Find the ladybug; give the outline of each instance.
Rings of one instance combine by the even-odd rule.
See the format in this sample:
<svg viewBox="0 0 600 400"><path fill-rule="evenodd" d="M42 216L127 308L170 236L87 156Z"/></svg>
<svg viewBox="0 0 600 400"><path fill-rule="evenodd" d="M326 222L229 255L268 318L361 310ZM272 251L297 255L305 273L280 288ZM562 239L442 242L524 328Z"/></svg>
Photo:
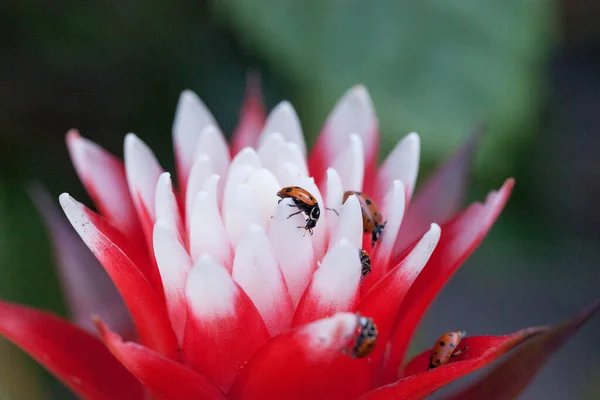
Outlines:
<svg viewBox="0 0 600 400"><path fill-rule="evenodd" d="M362 279L363 278L367 276L371 273L371 268L370 255L365 250L361 249L359 249L359 256L361 264Z"/></svg>
<svg viewBox="0 0 600 400"><path fill-rule="evenodd" d="M360 331L358 336L355 341L351 356L353 358L362 358L366 357L374 350L377 341L378 331L376 326L371 318L364 317L357 314L357 324Z"/></svg>
<svg viewBox="0 0 600 400"><path fill-rule="evenodd" d="M289 215L288 218L303 212L307 215L305 227L298 227L306 229L312 236L313 230L320 216L320 208L315 197L303 188L296 186L289 186L281 189L277 194L281 199L287 198L291 198L294 204L290 204L290 207L294 207L299 210Z"/></svg>
<svg viewBox="0 0 600 400"><path fill-rule="evenodd" d="M383 218L376 204L366 195L361 192L351 191L345 191L343 199L344 204L351 195L355 195L359 201L362 213L363 225L363 232L366 234L371 233L372 239L372 245L373 247L379 238L386 224L383 220Z"/></svg>
<svg viewBox="0 0 600 400"><path fill-rule="evenodd" d="M457 350L459 343L466 334L466 331L455 331L446 333L438 339L432 351L428 370L447 364L450 358L460 354L467 350L467 346L460 350Z"/></svg>

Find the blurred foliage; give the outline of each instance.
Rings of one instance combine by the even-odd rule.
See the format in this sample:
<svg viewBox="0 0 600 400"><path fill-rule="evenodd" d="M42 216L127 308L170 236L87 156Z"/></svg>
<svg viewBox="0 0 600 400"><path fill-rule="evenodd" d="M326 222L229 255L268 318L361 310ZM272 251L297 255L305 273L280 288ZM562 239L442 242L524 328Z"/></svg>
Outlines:
<svg viewBox="0 0 600 400"><path fill-rule="evenodd" d="M431 162L447 155L466 135L474 123L485 122L489 127L481 154L478 173L485 176L505 176L511 172L519 147L531 137L540 105L540 92L545 58L552 37L554 10L552 2L514 0L499 2L491 0L447 1L324 1L262 0L256 1L225 0L212 2L217 15L234 29L243 45L266 58L277 71L290 78L302 95L299 104L312 138L330 107L347 88L358 82L364 83L372 95L382 127L384 150L390 149L400 136L414 130L421 134L425 162Z"/></svg>

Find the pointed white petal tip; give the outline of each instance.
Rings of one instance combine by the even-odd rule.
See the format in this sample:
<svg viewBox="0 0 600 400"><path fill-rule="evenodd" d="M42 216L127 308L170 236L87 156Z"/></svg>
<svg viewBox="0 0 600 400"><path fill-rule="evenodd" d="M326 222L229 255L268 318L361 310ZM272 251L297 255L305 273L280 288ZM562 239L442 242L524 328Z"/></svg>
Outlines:
<svg viewBox="0 0 600 400"><path fill-rule="evenodd" d="M190 243L189 247L192 259L197 260L204 254L210 254L225 265L229 265L230 253L230 246L220 213L218 208L216 196L216 186L218 179L215 174L214 178L209 179L206 184L206 191L200 191L193 200L189 231Z"/></svg>
<svg viewBox="0 0 600 400"><path fill-rule="evenodd" d="M188 120L185 122L196 122L213 123L214 120L207 107L196 93L191 90L187 89L180 94L176 111L175 124L180 123L184 120ZM202 126L195 126L195 128L202 128ZM187 119L191 117L191 121Z"/></svg>
<svg viewBox="0 0 600 400"><path fill-rule="evenodd" d="M361 138L358 134L353 133L349 137L349 144L338 154L333 163L333 168L339 172L344 191L350 190L361 191L364 178L364 157L363 142Z"/></svg>
<svg viewBox="0 0 600 400"><path fill-rule="evenodd" d="M59 202L63 209L70 204L73 204L74 200L67 192L65 192L60 195L59 196Z"/></svg>
<svg viewBox="0 0 600 400"><path fill-rule="evenodd" d="M342 243L342 241L348 241L356 248L362 248L363 230L362 212L358 198L354 195L351 195L341 208L339 212L338 224L332 236L330 243L330 248L338 243Z"/></svg>
<svg viewBox="0 0 600 400"><path fill-rule="evenodd" d="M238 167L241 165L249 165L257 168L261 166L261 162L259 157L257 153L254 148L250 147L245 147L237 153L231 162L230 169Z"/></svg>
<svg viewBox="0 0 600 400"><path fill-rule="evenodd" d="M441 233L440 226L434 223L430 225L430 229L426 232L407 256L403 262L402 271L406 274L411 274L413 280L420 273L427 263L438 243Z"/></svg>
<svg viewBox="0 0 600 400"><path fill-rule="evenodd" d="M141 141L138 136L134 133L130 132L125 135L124 142L125 149L132 149L140 143Z"/></svg>
<svg viewBox="0 0 600 400"><path fill-rule="evenodd" d="M136 134L132 133L128 133L125 137L124 142L124 157L126 166L132 162L136 164L140 167L150 167L146 164L150 162L157 162L152 151ZM145 165L138 164L139 163L144 163Z"/></svg>
<svg viewBox="0 0 600 400"><path fill-rule="evenodd" d="M181 92L179 100L182 101L186 101L197 102L200 100L197 94L191 90L190 89L186 89Z"/></svg>
<svg viewBox="0 0 600 400"><path fill-rule="evenodd" d="M332 349L337 350L343 348L347 343L355 335L358 320L356 314L344 312L342 313L337 313L330 317L318 320L305 326L303 330L308 336L309 341L306 344L308 348L323 349Z"/></svg>
<svg viewBox="0 0 600 400"><path fill-rule="evenodd" d="M366 104L371 105L371 98L367 88L362 84L357 84L355 85L349 89L349 95Z"/></svg>
<svg viewBox="0 0 600 400"><path fill-rule="evenodd" d="M188 277L186 288L186 295L188 300L188 304L196 316L200 318L217 318L226 316L235 312L235 307L234 300L238 289L225 268L208 255L202 255L194 265Z"/></svg>
<svg viewBox="0 0 600 400"><path fill-rule="evenodd" d="M407 140L416 141L418 144L420 141L420 135L416 132L414 131L407 134L404 139Z"/></svg>
<svg viewBox="0 0 600 400"><path fill-rule="evenodd" d="M271 112L265 124L259 143L261 143L271 132L280 132L287 141L294 143L298 145L303 154L306 152L306 147L298 115L292 105L287 101L282 101Z"/></svg>
<svg viewBox="0 0 600 400"><path fill-rule="evenodd" d="M157 186L159 185L162 187L167 187L171 188L172 183L171 182L171 174L168 172L165 172L161 173L157 182Z"/></svg>
<svg viewBox="0 0 600 400"><path fill-rule="evenodd" d="M179 241L177 231L165 219L158 219L154 226L153 235L153 247L159 270L166 292L170 292L183 289L187 275L193 264L183 246Z"/></svg>
<svg viewBox="0 0 600 400"><path fill-rule="evenodd" d="M351 309L351 304L357 293L361 277L361 266L357 251L357 247L352 244L346 239L342 239L339 244L333 247L325 256L320 267L314 274L312 285L312 289L320 294L320 302L333 304L342 309Z"/></svg>
<svg viewBox="0 0 600 400"><path fill-rule="evenodd" d="M438 224L434 223L432 223L428 232L426 232L424 236L428 239L429 245L426 251L431 255L437 245L438 242L441 235L441 228Z"/></svg>

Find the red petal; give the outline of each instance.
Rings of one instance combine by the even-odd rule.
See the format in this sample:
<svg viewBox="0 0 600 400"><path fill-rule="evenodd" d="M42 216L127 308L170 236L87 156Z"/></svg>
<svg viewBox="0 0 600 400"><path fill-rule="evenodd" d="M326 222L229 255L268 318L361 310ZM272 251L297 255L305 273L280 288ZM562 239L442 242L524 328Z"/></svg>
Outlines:
<svg viewBox="0 0 600 400"><path fill-rule="evenodd" d="M207 256L202 256L189 274L186 289L186 294L188 309L184 338L184 359L187 364L207 377L226 392L243 367L254 354L269 338L268 330L251 300L233 280L226 269Z"/></svg>
<svg viewBox="0 0 600 400"><path fill-rule="evenodd" d="M144 386L154 399L176 400L217 399L225 399L224 394L215 386L204 377L183 365L163 357L157 353L141 345L131 342L124 343L122 339L99 320L96 320L96 325L101 336L112 353Z"/></svg>
<svg viewBox="0 0 600 400"><path fill-rule="evenodd" d="M231 146L231 154L235 155L242 149L248 146L255 147L257 143L258 138L265 123L266 117L266 111L263 102L263 98L260 75L255 72L249 72L247 76L246 91L245 97L240 114L240 119L232 137Z"/></svg>
<svg viewBox="0 0 600 400"><path fill-rule="evenodd" d="M442 232L440 240L431 258L411 288L402 304L399 314L400 318L396 323L391 341L393 343L389 356L384 377L386 382L394 381L397 377L396 372L402 363L408 344L415 330L423 315L442 288L462 263L476 248L483 239L499 215L506 203L514 185L514 179L508 179L499 191L490 193L487 198L485 204L477 203L473 204L451 221L442 226Z"/></svg>
<svg viewBox="0 0 600 400"><path fill-rule="evenodd" d="M552 355L557 350L595 313L600 309L600 301L596 304L566 323L545 332L529 341L509 356L499 365L489 373L465 389L449 397L448 400L473 400L478 399L497 400L517 398Z"/></svg>
<svg viewBox="0 0 600 400"><path fill-rule="evenodd" d="M97 315L117 327L117 331L129 338L135 337L135 330L130 315L112 281L98 261L82 241L64 215L55 204L55 200L41 185L37 184L29 188L30 195L42 216L50 234L52 242L62 288L68 304L72 319L76 324L85 329L96 334L91 318L92 315Z"/></svg>
<svg viewBox="0 0 600 400"><path fill-rule="evenodd" d="M177 358L177 344L175 336L170 324L164 300L156 291L138 268L138 263L123 249L127 247L127 242L118 231L100 216L76 201L67 194L62 194L60 198L61 204L72 224L84 241L101 263L115 284L130 311L138 332L141 342L145 345L172 359Z"/></svg>
<svg viewBox="0 0 600 400"><path fill-rule="evenodd" d="M440 237L440 227L432 223L431 229L423 237L402 262L393 269L378 282L374 286L367 294L358 306L358 310L361 314L373 319L378 328L378 343L371 357L377 365L386 347L387 342L391 334L393 324L404 299L411 286L429 259Z"/></svg>
<svg viewBox="0 0 600 400"><path fill-rule="evenodd" d="M319 320L273 338L263 346L245 367L229 393L231 398L247 400L282 399L292 400L297 399L353 399L370 388L371 382L368 359L352 359L341 353L356 332L356 314L340 313L330 318Z"/></svg>
<svg viewBox="0 0 600 400"><path fill-rule="evenodd" d="M431 222L444 223L454 216L462 206L470 170L470 165L477 147L479 135L479 129L475 129L461 147L442 165L436 171L418 190L407 211L395 245L395 255L401 253L409 244L413 242L427 230Z"/></svg>
<svg viewBox="0 0 600 400"><path fill-rule="evenodd" d="M0 301L0 334L8 339L27 352L80 397L92 400L133 399L143 399L143 389L137 380L113 357L100 340L56 316L40 311Z"/></svg>
<svg viewBox="0 0 600 400"><path fill-rule="evenodd" d="M418 400L424 398L451 382L491 363L526 340L547 330L549 328L529 328L510 335L497 337L491 336L485 336L465 338L459 346L467 345L469 349L444 366L427 371L431 349L415 357L406 367L406 371L414 374L388 385L379 388L362 397L361 400L380 400L395 399Z"/></svg>
<svg viewBox="0 0 600 400"><path fill-rule="evenodd" d="M100 213L116 227L134 242L139 244L146 251L143 239L143 234L129 190L123 162L93 142L81 137L77 130L71 129L66 136L67 146L74 166L81 181Z"/></svg>

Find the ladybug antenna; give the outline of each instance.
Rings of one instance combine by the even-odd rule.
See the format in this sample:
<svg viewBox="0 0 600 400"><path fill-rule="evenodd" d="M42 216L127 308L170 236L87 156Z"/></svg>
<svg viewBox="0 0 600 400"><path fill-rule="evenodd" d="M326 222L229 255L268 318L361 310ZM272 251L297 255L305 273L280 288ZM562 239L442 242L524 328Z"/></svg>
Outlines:
<svg viewBox="0 0 600 400"><path fill-rule="evenodd" d="M333 208L331 208L325 207L326 210L333 211L338 217L339 215L339 214L337 210Z"/></svg>

